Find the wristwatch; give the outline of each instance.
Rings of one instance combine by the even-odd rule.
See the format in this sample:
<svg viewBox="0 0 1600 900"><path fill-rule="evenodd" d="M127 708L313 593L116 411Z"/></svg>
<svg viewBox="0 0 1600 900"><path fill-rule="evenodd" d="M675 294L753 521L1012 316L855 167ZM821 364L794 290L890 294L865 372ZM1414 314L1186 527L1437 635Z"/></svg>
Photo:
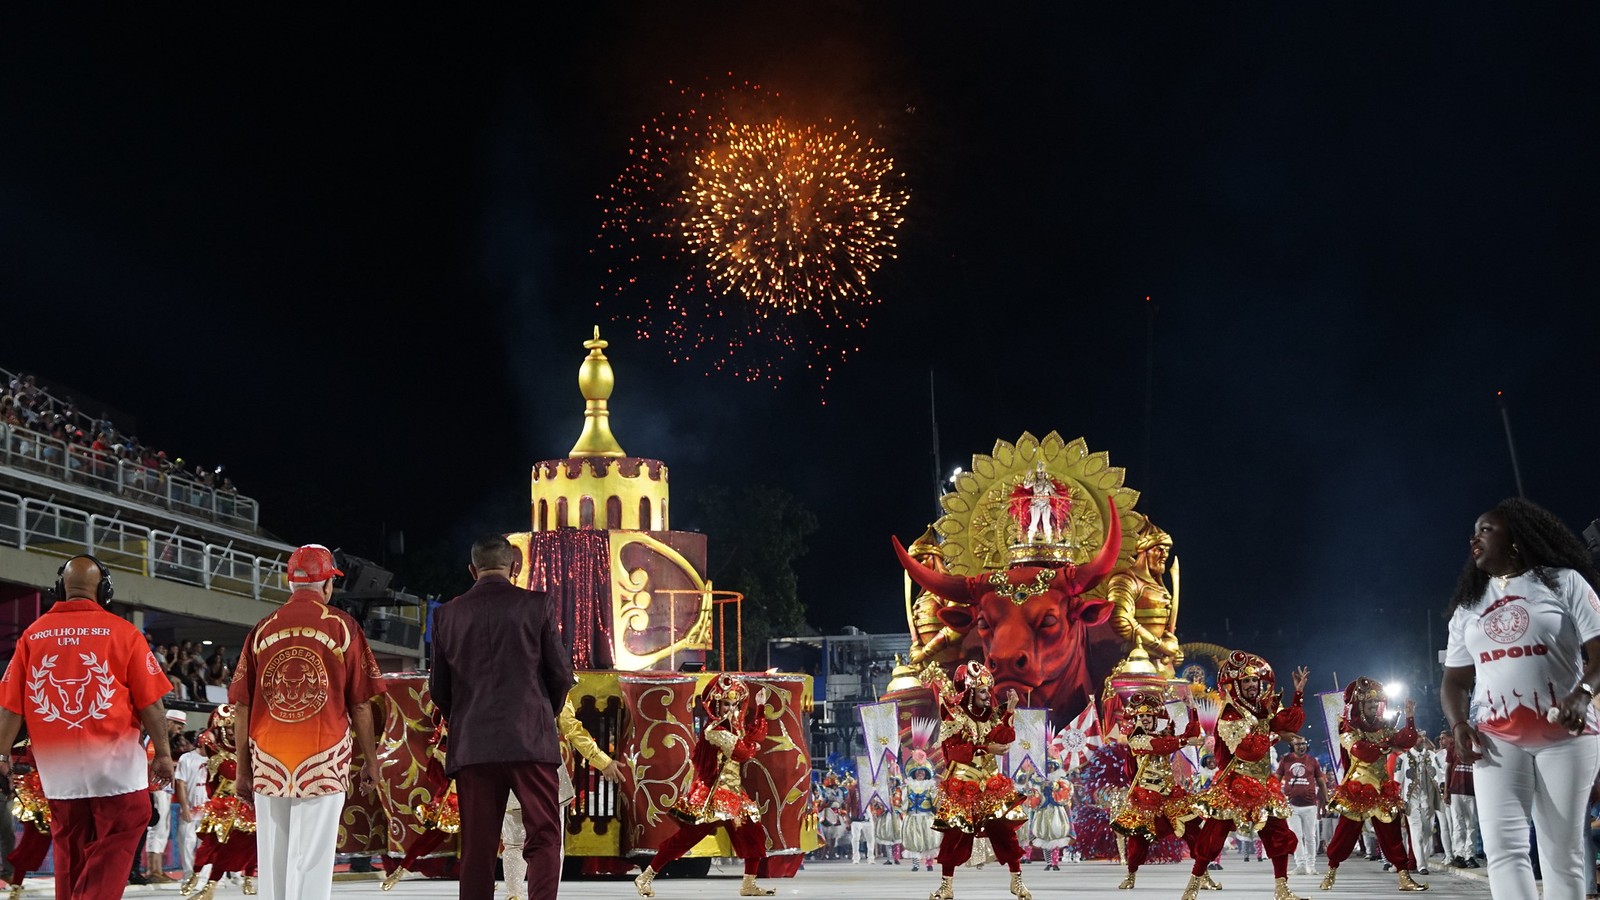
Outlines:
<svg viewBox="0 0 1600 900"><path fill-rule="evenodd" d="M1577 689L1583 691L1592 699L1595 697L1596 689L1581 678L1577 685Z"/></svg>

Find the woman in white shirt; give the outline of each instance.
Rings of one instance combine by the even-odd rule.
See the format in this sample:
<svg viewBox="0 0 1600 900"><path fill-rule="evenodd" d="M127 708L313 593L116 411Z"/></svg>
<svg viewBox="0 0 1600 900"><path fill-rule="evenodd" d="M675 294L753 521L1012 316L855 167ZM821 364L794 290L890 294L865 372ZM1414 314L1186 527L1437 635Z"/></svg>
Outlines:
<svg viewBox="0 0 1600 900"><path fill-rule="evenodd" d="M1452 600L1441 700L1460 759L1473 762L1477 805L1491 891L1496 900L1537 900L1530 858L1529 823L1537 831L1545 900L1582 900L1586 887L1585 803L1600 763L1600 728L1592 704L1600 679L1600 601L1595 587L1600 578L1581 541L1553 514L1524 500L1510 498L1477 519L1469 544L1470 556Z"/></svg>

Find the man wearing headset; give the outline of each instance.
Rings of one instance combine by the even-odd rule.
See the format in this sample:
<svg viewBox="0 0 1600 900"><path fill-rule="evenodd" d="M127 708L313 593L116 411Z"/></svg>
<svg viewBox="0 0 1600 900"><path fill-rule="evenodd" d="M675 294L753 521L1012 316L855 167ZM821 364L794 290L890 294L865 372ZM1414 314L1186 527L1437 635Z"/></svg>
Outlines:
<svg viewBox="0 0 1600 900"><path fill-rule="evenodd" d="M149 786L170 783L174 770L161 699L171 686L140 631L107 608L113 594L109 572L93 556L76 556L60 567L56 589L57 602L26 629L0 685L0 747L11 748L20 726L26 722L43 791L49 803L55 858L56 896L84 900L110 900L121 897L126 879L151 817ZM149 761L140 740L141 726L151 737L155 756ZM9 772L10 756L0 754L0 775Z"/></svg>

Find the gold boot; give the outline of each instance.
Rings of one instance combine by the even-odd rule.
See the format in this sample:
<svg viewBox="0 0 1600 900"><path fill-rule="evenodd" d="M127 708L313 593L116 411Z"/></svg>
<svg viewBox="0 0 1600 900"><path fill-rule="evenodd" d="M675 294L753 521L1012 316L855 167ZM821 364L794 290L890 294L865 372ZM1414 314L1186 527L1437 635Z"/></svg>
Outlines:
<svg viewBox="0 0 1600 900"><path fill-rule="evenodd" d="M1185 889L1181 895L1180 900L1197 900L1199 893L1203 886L1203 879L1199 876L1192 875Z"/></svg>
<svg viewBox="0 0 1600 900"><path fill-rule="evenodd" d="M652 887L652 882L657 872L649 865L645 865L634 881L636 889L641 897L654 897L655 893Z"/></svg>
<svg viewBox="0 0 1600 900"><path fill-rule="evenodd" d="M255 877L246 875L242 879L242 892L244 895L251 896L258 894Z"/></svg>
<svg viewBox="0 0 1600 900"><path fill-rule="evenodd" d="M23 882L19 881L12 884L8 893L8 900L21 900L24 888Z"/></svg>
<svg viewBox="0 0 1600 900"><path fill-rule="evenodd" d="M1201 888L1204 890L1214 890L1219 891L1223 889L1221 884L1213 879L1208 870L1200 876L1201 882Z"/></svg>
<svg viewBox="0 0 1600 900"><path fill-rule="evenodd" d="M381 883L381 890L388 891L392 890L399 881L400 881L408 871L401 866L397 866L390 874L385 877Z"/></svg>
<svg viewBox="0 0 1600 900"><path fill-rule="evenodd" d="M1419 882L1413 879L1411 872L1403 870L1399 872L1399 890L1404 892L1425 891L1431 887L1428 884Z"/></svg>
<svg viewBox="0 0 1600 900"><path fill-rule="evenodd" d="M199 877L199 872L193 872L181 884L179 888L180 894L186 896L193 892L198 885Z"/></svg>
<svg viewBox="0 0 1600 900"><path fill-rule="evenodd" d="M953 889L953 876L942 876L941 882L938 888L929 896L929 900L954 900L955 896Z"/></svg>
<svg viewBox="0 0 1600 900"><path fill-rule="evenodd" d="M757 883L755 875L745 874L743 879L739 893L740 896L771 896L775 895L776 891L772 889L767 889L763 888Z"/></svg>
<svg viewBox="0 0 1600 900"><path fill-rule="evenodd" d="M191 896L191 900L213 900L218 882L214 881L208 881L198 892Z"/></svg>
<svg viewBox="0 0 1600 900"><path fill-rule="evenodd" d="M1020 872L1011 872L1010 891L1018 900L1032 900L1032 895L1024 883Z"/></svg>
<svg viewBox="0 0 1600 900"><path fill-rule="evenodd" d="M1274 887L1273 900L1307 900L1293 893L1289 887L1287 877L1275 878Z"/></svg>
<svg viewBox="0 0 1600 900"><path fill-rule="evenodd" d="M1134 889L1136 885L1136 873L1130 871L1125 878L1118 886L1118 890L1125 890Z"/></svg>
<svg viewBox="0 0 1600 900"><path fill-rule="evenodd" d="M1320 885L1319 889L1325 891L1330 890L1334 887L1337 873L1337 867L1330 866L1327 871Z"/></svg>

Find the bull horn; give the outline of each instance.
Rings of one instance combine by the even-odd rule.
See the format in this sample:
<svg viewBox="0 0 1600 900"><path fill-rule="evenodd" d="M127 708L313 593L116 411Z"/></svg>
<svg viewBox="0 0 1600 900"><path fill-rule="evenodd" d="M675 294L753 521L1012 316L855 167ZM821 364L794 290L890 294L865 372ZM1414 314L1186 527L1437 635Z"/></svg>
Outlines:
<svg viewBox="0 0 1600 900"><path fill-rule="evenodd" d="M910 557L897 538L892 536L893 547L900 562L912 580L926 590L950 602L962 604L970 604L974 602L967 579L963 577L935 571Z"/></svg>
<svg viewBox="0 0 1600 900"><path fill-rule="evenodd" d="M1075 593L1080 593L1091 589L1112 572L1120 551L1122 537L1119 514L1114 499L1108 497L1108 523L1106 539L1095 557L1073 571Z"/></svg>

